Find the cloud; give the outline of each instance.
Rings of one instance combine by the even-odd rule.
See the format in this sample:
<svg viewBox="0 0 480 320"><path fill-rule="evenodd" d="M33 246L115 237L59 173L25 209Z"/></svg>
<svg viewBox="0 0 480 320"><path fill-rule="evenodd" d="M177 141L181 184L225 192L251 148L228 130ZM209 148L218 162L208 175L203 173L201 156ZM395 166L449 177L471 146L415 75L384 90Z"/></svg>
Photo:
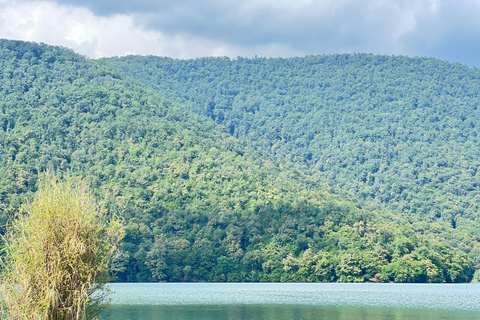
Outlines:
<svg viewBox="0 0 480 320"><path fill-rule="evenodd" d="M424 11L435 10L438 1L430 0L331 0L316 1L310 0L245 0L241 1L223 0L214 0L152 1L146 0L90 1L82 1L82 5L89 8L98 15L108 16L118 14L130 14L134 19L136 24L169 34L187 33L243 46L258 45L269 43L284 43L297 46L301 49L308 49L324 42L328 44L342 43L348 47L366 42L370 44L372 39L379 39L378 43L393 41L416 24L415 15L421 15ZM69 0L57 0L58 2L74 4L79 1Z"/></svg>
<svg viewBox="0 0 480 320"><path fill-rule="evenodd" d="M75 0L57 0L53 2L18 0L0 2L0 37L40 41L67 46L91 57L122 55L130 53L162 55L183 58L211 55L246 56L284 56L344 52L363 52L389 54L428 55L479 66L477 59L480 46L480 20L476 18L480 13L480 3L476 0L464 0L457 2L446 0L221 0L116 0L85 0L80 3Z"/></svg>
<svg viewBox="0 0 480 320"><path fill-rule="evenodd" d="M480 21L478 17L480 13L480 2L473 0L464 0L462 1L437 1L434 11L429 14L422 13L416 16L416 27L412 30L404 34L398 41L405 49L406 54L414 55L433 56L452 61L455 61L474 66L480 67Z"/></svg>
<svg viewBox="0 0 480 320"><path fill-rule="evenodd" d="M293 50L280 44L271 43L254 45L247 48L234 45L221 40L211 39L187 32L165 32L151 28L147 28L136 22L138 16L122 14L113 14L106 16L95 15L91 9L44 1L26 2L0 1L0 38L15 39L40 42L68 47L79 53L95 58L109 56L133 54L168 56L179 58L192 58L202 56L251 56L257 54L268 56L279 56L285 53L289 56L300 55L300 51Z"/></svg>
<svg viewBox="0 0 480 320"><path fill-rule="evenodd" d="M152 30L146 30L136 24L133 17L125 14L118 14L107 16L97 16L89 9L57 4L52 2L22 2L2 1L0 5L0 38L42 42L54 45L59 45L71 48L80 53L94 58L108 56L132 54L149 54L182 58L190 58L199 55L205 56L212 55L228 55L239 49L222 42L206 39L189 34L175 34L169 35L160 31Z"/></svg>

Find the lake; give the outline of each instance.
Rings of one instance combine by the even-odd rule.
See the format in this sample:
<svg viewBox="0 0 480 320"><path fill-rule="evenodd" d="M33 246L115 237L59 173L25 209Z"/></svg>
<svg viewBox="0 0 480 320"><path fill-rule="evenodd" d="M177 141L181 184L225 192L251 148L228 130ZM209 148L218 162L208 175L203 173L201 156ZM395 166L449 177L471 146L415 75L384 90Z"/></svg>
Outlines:
<svg viewBox="0 0 480 320"><path fill-rule="evenodd" d="M157 319L180 320L215 320L219 319L238 320L308 320L312 319L347 320L351 319L362 320L450 319L480 319L480 284L425 284L321 283L115 283L109 286L115 292L112 296L112 303L106 319L118 320L135 319L144 320Z"/></svg>

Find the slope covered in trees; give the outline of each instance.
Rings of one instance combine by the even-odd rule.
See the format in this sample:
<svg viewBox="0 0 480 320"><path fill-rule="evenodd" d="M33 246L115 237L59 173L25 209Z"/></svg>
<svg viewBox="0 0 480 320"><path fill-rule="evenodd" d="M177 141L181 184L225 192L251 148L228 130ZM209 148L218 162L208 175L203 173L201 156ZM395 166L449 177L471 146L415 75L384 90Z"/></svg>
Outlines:
<svg viewBox="0 0 480 320"><path fill-rule="evenodd" d="M206 117L199 116L163 98L150 89L135 84L101 61L89 60L67 49L31 43L0 40L0 209L3 222L36 190L38 174L48 169L84 177L109 212L120 214L126 221L126 235L121 258L118 264L120 281L364 281L376 276L382 281L463 282L472 279L475 261L467 257L480 248L477 238L446 223L429 223L392 214L378 206L357 200L354 196L339 189L325 188L321 181L288 163L278 163L243 143Z"/></svg>
<svg viewBox="0 0 480 320"><path fill-rule="evenodd" d="M349 190L363 199L384 204L392 211L412 215L427 221L441 220L467 229L471 220L479 221L480 185L480 151L480 71L460 65L434 59L360 54L312 56L287 59L204 58L192 60L177 60L159 57L128 57L105 59L108 63L173 100L181 103L198 114L204 115L225 126L232 136L252 142L259 148L333 186Z"/></svg>

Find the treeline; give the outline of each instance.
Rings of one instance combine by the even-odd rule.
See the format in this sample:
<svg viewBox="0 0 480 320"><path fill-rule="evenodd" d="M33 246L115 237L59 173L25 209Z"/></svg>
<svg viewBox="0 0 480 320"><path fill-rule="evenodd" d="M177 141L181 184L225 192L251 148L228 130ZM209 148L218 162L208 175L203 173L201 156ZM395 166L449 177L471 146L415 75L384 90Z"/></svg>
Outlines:
<svg viewBox="0 0 480 320"><path fill-rule="evenodd" d="M228 131L211 121L167 100L160 95L127 79L102 61L89 60L66 49L39 44L1 40L0 45L0 158L0 207L2 222L7 223L11 214L36 191L38 174L46 170L84 176L110 214L119 214L126 220L126 235L118 268L120 281L370 281L423 282L463 282L472 280L476 262L467 256L480 248L478 241L472 234L443 222L429 223L392 214L379 206L358 200L351 194L325 184L317 177L307 174L292 163L282 162L229 135Z"/></svg>
<svg viewBox="0 0 480 320"><path fill-rule="evenodd" d="M138 256L140 246L146 249L145 264L137 264L139 268L135 273L125 272L120 274L120 281L200 281L233 282L242 281L309 282L328 281L361 282L366 281L421 282L467 282L471 280L474 269L471 260L463 253L454 251L442 238L450 229L444 225L430 225L418 222L413 225L406 221L372 208L358 208L351 203L330 199L320 206L311 208L292 207L281 202L261 209L256 212L237 210L210 213L208 217L201 215L203 221L195 220L189 215L171 214L161 218L150 228L144 217L129 225L126 251L127 257ZM147 242L150 246L145 248Z"/></svg>

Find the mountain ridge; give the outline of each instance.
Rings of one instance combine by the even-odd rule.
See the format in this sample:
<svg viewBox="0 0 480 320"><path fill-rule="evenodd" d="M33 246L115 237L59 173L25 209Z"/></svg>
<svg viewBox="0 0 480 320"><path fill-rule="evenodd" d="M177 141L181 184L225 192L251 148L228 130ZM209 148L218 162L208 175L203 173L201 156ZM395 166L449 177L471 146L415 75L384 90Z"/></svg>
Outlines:
<svg viewBox="0 0 480 320"><path fill-rule="evenodd" d="M2 76L0 80L0 202L4 204L2 218L4 222L35 192L37 175L46 169L69 175L83 176L108 211L122 215L126 222L126 235L121 257L117 264L120 281L367 281L372 278L382 281L411 282L463 282L472 280L474 271L473 260L460 250L471 252L478 240L440 221L433 224L394 214L374 204L359 200L349 192L327 186L320 180L288 163L283 163L228 134L226 130L202 115L198 116L176 103L169 101L151 89L136 84L102 61L88 59L64 48L14 41L0 40Z"/></svg>
<svg viewBox="0 0 480 320"><path fill-rule="evenodd" d="M480 70L431 58L414 58L363 54L311 55L303 58L264 58L250 59L206 58L185 60L148 56L103 59L108 63L144 84L192 110L226 126L232 136L249 141L283 161L292 163L323 181L354 192L362 199L381 202L393 211L416 215L433 221L439 218L453 225L469 223L461 219L477 220L480 181L477 172L479 153L479 114Z"/></svg>

